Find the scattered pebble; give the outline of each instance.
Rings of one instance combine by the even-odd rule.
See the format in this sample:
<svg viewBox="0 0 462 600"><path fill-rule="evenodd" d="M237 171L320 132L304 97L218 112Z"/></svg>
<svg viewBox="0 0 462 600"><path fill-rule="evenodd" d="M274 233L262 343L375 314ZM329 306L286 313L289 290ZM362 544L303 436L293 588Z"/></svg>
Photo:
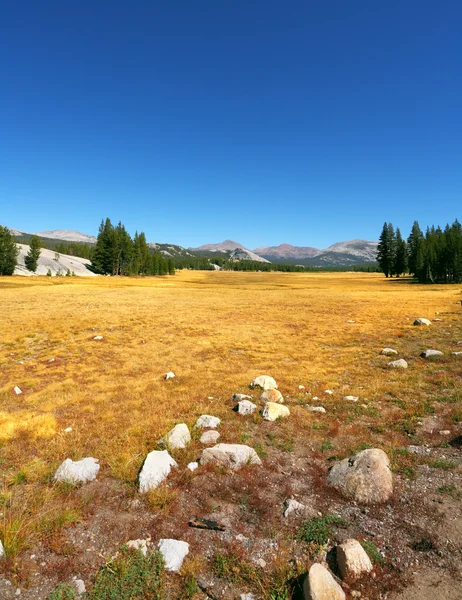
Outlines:
<svg viewBox="0 0 462 600"><path fill-rule="evenodd" d="M311 412L318 413L322 413L322 414L326 413L326 409L324 407L320 406L312 406L306 405L307 410Z"/></svg>
<svg viewBox="0 0 462 600"><path fill-rule="evenodd" d="M93 338L94 341L98 341L103 340L103 336L102 335L98 335Z"/></svg>
<svg viewBox="0 0 462 600"><path fill-rule="evenodd" d="M211 428L213 429L219 426L221 422L221 420L217 417L209 415L201 415L197 420L195 426L197 428Z"/></svg>
<svg viewBox="0 0 462 600"><path fill-rule="evenodd" d="M17 394L17 396L22 394L23 393L21 389L18 386L14 386L13 391L16 396Z"/></svg>
<svg viewBox="0 0 462 600"><path fill-rule="evenodd" d="M351 395L348 395L343 397L343 400L347 401L358 402L359 398L359 397Z"/></svg>
<svg viewBox="0 0 462 600"><path fill-rule="evenodd" d="M164 378L165 380L169 380L175 378L175 373L173 372L169 372L165 374Z"/></svg>
<svg viewBox="0 0 462 600"><path fill-rule="evenodd" d="M198 462L191 462L189 463L188 463L187 467L191 472L196 470L199 466Z"/></svg>

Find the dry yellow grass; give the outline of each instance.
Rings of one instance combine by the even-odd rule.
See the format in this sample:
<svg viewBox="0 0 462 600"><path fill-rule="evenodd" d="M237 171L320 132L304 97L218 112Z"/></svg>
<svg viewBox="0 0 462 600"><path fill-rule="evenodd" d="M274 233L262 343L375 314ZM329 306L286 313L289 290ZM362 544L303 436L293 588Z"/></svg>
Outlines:
<svg viewBox="0 0 462 600"><path fill-rule="evenodd" d="M460 336L460 286L421 286L372 274L305 274L204 272L182 271L173 278L120 279L103 277L91 279L0 278L0 436L5 516L13 494L38 494L37 490L51 489L50 479L63 458L99 457L102 475L133 483L146 453L156 447L157 440L178 421L190 425L204 412L228 419L230 395L248 391L249 382L260 373L274 375L283 394L293 401L296 418L282 425L289 438L297 427L310 428L314 417L297 406L307 399L297 387L301 384L315 396L329 388L335 391L333 399L323 397L324 405L334 404L345 394L356 394L370 402L386 400L384 394L394 394L408 404L412 416L412 402L419 399L419 389L428 390L430 373L441 388L453 385L435 364L418 362L418 352L432 345L437 327L419 328L411 326L415 317L433 318L440 311L445 330ZM386 359L377 355L384 346L397 347L410 362L410 370L403 372L385 370ZM346 419L343 432L327 421L311 434L315 437L357 436L354 421ZM249 421L223 430L223 441L237 441L249 435ZM367 410L349 405L341 410L367 416ZM399 433L389 436L388 444L400 445ZM178 377L164 382L163 375L172 369ZM182 462L194 458L186 451L178 456ZM25 392L18 397L11 392L16 384ZM37 502L29 516L40 518ZM95 335L103 335L103 341L93 341ZM406 340L405 349L400 347L400 339Z"/></svg>

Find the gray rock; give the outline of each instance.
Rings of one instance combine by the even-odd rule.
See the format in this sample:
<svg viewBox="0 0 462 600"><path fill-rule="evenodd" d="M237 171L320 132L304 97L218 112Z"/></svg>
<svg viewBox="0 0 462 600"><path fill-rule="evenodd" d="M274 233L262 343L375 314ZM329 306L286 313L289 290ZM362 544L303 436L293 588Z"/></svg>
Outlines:
<svg viewBox="0 0 462 600"><path fill-rule="evenodd" d="M86 587L84 582L82 579L74 578L72 581L72 585L78 598L83 596L86 592Z"/></svg>
<svg viewBox="0 0 462 600"><path fill-rule="evenodd" d="M268 389L270 390L266 390L261 394L260 399L261 401L266 402L283 403L284 399L280 391L276 389Z"/></svg>
<svg viewBox="0 0 462 600"><path fill-rule="evenodd" d="M429 326L431 325L431 321L425 318L416 318L413 324L415 326L419 326L424 325Z"/></svg>
<svg viewBox="0 0 462 600"><path fill-rule="evenodd" d="M169 454L167 450L159 451L154 450L147 455L139 476L139 492L144 493L156 488L167 478L170 473L172 467L176 467L178 466L176 462Z"/></svg>
<svg viewBox="0 0 462 600"><path fill-rule="evenodd" d="M344 591L341 587L335 580L331 574L324 566L319 563L314 563L311 567L304 581L303 588L304 600L345 600L346 598Z"/></svg>
<svg viewBox="0 0 462 600"><path fill-rule="evenodd" d="M453 355L454 356L462 356L462 351L455 351L450 353Z"/></svg>
<svg viewBox="0 0 462 600"><path fill-rule="evenodd" d="M213 428L213 429L219 426L221 422L219 418L209 415L201 415L197 420L195 426L197 428Z"/></svg>
<svg viewBox="0 0 462 600"><path fill-rule="evenodd" d="M361 577L364 573L369 573L373 570L373 566L369 557L359 542L354 539L346 539L341 545L337 546L337 550L336 554L337 558L337 563L343 580L346 577L354 579Z"/></svg>
<svg viewBox="0 0 462 600"><path fill-rule="evenodd" d="M292 513L298 514L302 514L306 510L306 506L292 498L290 499L286 499L284 503L284 509L285 509L283 514L285 518L289 517Z"/></svg>
<svg viewBox="0 0 462 600"><path fill-rule="evenodd" d="M236 406L234 409L237 412L242 415L246 415L253 414L253 413L257 408L257 406L253 403L248 400L241 400Z"/></svg>
<svg viewBox="0 0 462 600"><path fill-rule="evenodd" d="M382 449L368 449L360 452L354 456L343 460L336 464L330 469L327 479L327 483L338 490L346 497L351 498L360 503L369 504L386 502L393 495L393 482L389 459Z"/></svg>
<svg viewBox="0 0 462 600"><path fill-rule="evenodd" d="M175 378L175 373L173 372L169 372L165 374L164 378L165 380L169 380Z"/></svg>
<svg viewBox="0 0 462 600"><path fill-rule="evenodd" d="M422 456L428 455L431 453L431 449L424 446L410 445L406 448L410 453L420 455L424 455Z"/></svg>
<svg viewBox="0 0 462 600"><path fill-rule="evenodd" d="M90 482L96 479L100 466L97 459L91 457L87 457L78 461L73 461L70 459L66 459L57 470L54 476L55 480L73 484Z"/></svg>
<svg viewBox="0 0 462 600"><path fill-rule="evenodd" d="M184 541L172 539L160 539L158 546L158 550L163 556L165 563L165 569L170 571L177 572L179 571L185 558L189 552L189 544Z"/></svg>
<svg viewBox="0 0 462 600"><path fill-rule="evenodd" d="M209 430L205 432L201 435L200 442L201 443L205 445L208 444L215 444L220 436L219 432L215 430Z"/></svg>
<svg viewBox="0 0 462 600"><path fill-rule="evenodd" d="M398 353L397 351L391 348L385 348L379 353L382 355L390 356L391 355L397 355Z"/></svg>
<svg viewBox="0 0 462 600"><path fill-rule="evenodd" d="M437 350L431 349L427 349L420 354L420 357L425 358L436 357L443 356L443 352Z"/></svg>
<svg viewBox="0 0 462 600"><path fill-rule="evenodd" d="M348 401L357 402L359 401L359 397L351 395L348 395L343 397L343 400Z"/></svg>
<svg viewBox="0 0 462 600"><path fill-rule="evenodd" d="M261 465L262 463L254 449L246 445L234 444L226 444L222 443L210 448L204 449L200 460L201 465L216 464L224 466L233 470L237 470L247 465Z"/></svg>
<svg viewBox="0 0 462 600"><path fill-rule="evenodd" d="M307 410L311 412L324 414L325 412L326 414L326 410L324 407L320 406L312 406L306 405Z"/></svg>
<svg viewBox="0 0 462 600"><path fill-rule="evenodd" d="M187 468L191 471L193 471L197 469L199 465L198 462L190 462L189 464L188 462Z"/></svg>
<svg viewBox="0 0 462 600"><path fill-rule="evenodd" d="M0 558L4 558L5 556L5 552L1 539L0 541Z"/></svg>
<svg viewBox="0 0 462 600"><path fill-rule="evenodd" d="M240 393L233 394L232 399L232 400L238 402L248 400L252 400L252 396Z"/></svg>
<svg viewBox="0 0 462 600"><path fill-rule="evenodd" d="M159 443L166 445L170 449L184 449L190 443L191 439L190 432L186 424L182 423L176 425L167 435L165 438L162 438Z"/></svg>
<svg viewBox="0 0 462 600"><path fill-rule="evenodd" d="M283 418L289 416L290 414L289 408L283 405L271 402L267 402L260 412L264 420L271 421L271 422L275 421L279 418Z"/></svg>
<svg viewBox="0 0 462 600"><path fill-rule="evenodd" d="M278 387L276 381L270 376L263 375L257 377L252 381L251 386L252 388L259 387L264 390L277 389Z"/></svg>
<svg viewBox="0 0 462 600"><path fill-rule="evenodd" d="M408 364L406 360L402 359L397 359L399 360L392 361L388 363L388 366L394 368L399 368L406 369L408 368Z"/></svg>

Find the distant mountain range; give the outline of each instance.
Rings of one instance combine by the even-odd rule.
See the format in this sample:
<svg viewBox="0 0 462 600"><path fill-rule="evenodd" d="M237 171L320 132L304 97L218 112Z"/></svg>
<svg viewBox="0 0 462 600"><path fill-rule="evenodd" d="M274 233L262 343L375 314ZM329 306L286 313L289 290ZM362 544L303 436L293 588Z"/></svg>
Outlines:
<svg viewBox="0 0 462 600"><path fill-rule="evenodd" d="M214 255L220 255L236 260L252 260L256 261L319 267L340 266L351 266L364 263L376 263L377 242L356 239L336 243L325 249L319 249L308 246L295 246L285 243L278 246L265 246L251 250L232 240L228 240L215 244L206 244L196 248L186 248L173 244L149 243L150 247L157 249L166 256L209 256L212 261ZM96 237L72 230L53 230L40 232L36 234L40 237L57 241L66 241L92 244L96 244ZM12 229L14 235L20 237L30 237L31 234Z"/></svg>

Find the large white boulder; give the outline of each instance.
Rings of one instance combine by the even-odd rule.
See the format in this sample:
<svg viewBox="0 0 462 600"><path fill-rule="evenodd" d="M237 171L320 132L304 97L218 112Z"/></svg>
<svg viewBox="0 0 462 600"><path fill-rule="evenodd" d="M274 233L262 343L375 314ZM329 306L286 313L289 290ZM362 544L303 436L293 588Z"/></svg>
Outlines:
<svg viewBox="0 0 462 600"><path fill-rule="evenodd" d="M219 426L221 422L219 418L214 416L208 415L201 415L197 420L195 426L197 428L213 428L213 429Z"/></svg>
<svg viewBox="0 0 462 600"><path fill-rule="evenodd" d="M271 402L267 402L261 411L262 418L268 421L275 421L279 418L283 418L290 415L290 411L287 406Z"/></svg>
<svg viewBox="0 0 462 600"><path fill-rule="evenodd" d="M252 388L259 387L264 390L277 389L278 387L276 381L271 377L266 375L262 375L257 377L252 381L251 386Z"/></svg>
<svg viewBox="0 0 462 600"><path fill-rule="evenodd" d="M337 562L342 578L346 577L355 579L373 570L373 566L369 557L359 542L354 539L347 539L337 547L336 557L337 555Z"/></svg>
<svg viewBox="0 0 462 600"><path fill-rule="evenodd" d="M248 415L253 414L253 412L258 408L255 404L248 400L240 400L234 409L237 412L242 415Z"/></svg>
<svg viewBox="0 0 462 600"><path fill-rule="evenodd" d="M171 371L165 374L164 377L165 380L169 380L175 378L175 373Z"/></svg>
<svg viewBox="0 0 462 600"><path fill-rule="evenodd" d="M354 456L343 460L337 463L330 469L327 479L327 483L338 490L345 496L351 498L360 503L369 504L386 502L393 495L393 482L389 459L383 450L375 448L363 450Z"/></svg>
<svg viewBox="0 0 462 600"><path fill-rule="evenodd" d="M55 480L72 484L89 482L95 480L99 471L100 467L96 458L88 457L76 462L68 458L58 468L54 476Z"/></svg>
<svg viewBox="0 0 462 600"><path fill-rule="evenodd" d="M266 402L282 403L285 401L284 400L283 396L279 390L275 389L268 389L270 390L266 390L260 395L260 400Z"/></svg>
<svg viewBox="0 0 462 600"><path fill-rule="evenodd" d="M184 541L172 539L160 539L158 545L158 549L165 561L165 569L170 571L177 572L179 571L185 558L189 552L189 544Z"/></svg>
<svg viewBox="0 0 462 600"><path fill-rule="evenodd" d="M210 444L216 444L217 441L220 436L219 432L215 430L208 430L203 433L199 441L203 444L205 445Z"/></svg>
<svg viewBox="0 0 462 600"><path fill-rule="evenodd" d="M211 448L204 449L200 461L201 465L216 464L224 466L233 470L237 470L247 465L261 465L262 463L254 449L246 445L234 444L227 444L221 443Z"/></svg>
<svg viewBox="0 0 462 600"><path fill-rule="evenodd" d="M311 567L304 581L303 588L304 600L345 600L346 598L344 591L341 587L335 580L329 571L320 563L314 563Z"/></svg>
<svg viewBox="0 0 462 600"><path fill-rule="evenodd" d="M380 353L382 355L390 356L391 355L397 355L398 353L395 349L389 348L388 347L383 349L382 350Z"/></svg>
<svg viewBox="0 0 462 600"><path fill-rule="evenodd" d="M394 368L399 368L406 369L408 368L408 364L406 360L402 359L397 359L399 360L392 361L388 363L388 366Z"/></svg>
<svg viewBox="0 0 462 600"><path fill-rule="evenodd" d="M154 489L167 478L170 473L172 467L176 467L178 466L176 462L170 455L167 450L159 451L154 450L148 454L139 475L139 492L142 493L148 492L149 490Z"/></svg>
<svg viewBox="0 0 462 600"><path fill-rule="evenodd" d="M432 349L427 349L420 354L420 357L425 358L438 357L443 356L443 352L438 350Z"/></svg>
<svg viewBox="0 0 462 600"><path fill-rule="evenodd" d="M159 442L166 445L170 449L183 449L190 443L191 439L190 432L186 424L182 423L177 425Z"/></svg>
<svg viewBox="0 0 462 600"><path fill-rule="evenodd" d="M284 500L284 512L283 514L285 518L289 517L292 514L300 514L304 513L306 509L305 505L292 498Z"/></svg>
<svg viewBox="0 0 462 600"><path fill-rule="evenodd" d="M419 326L424 325L429 326L431 325L431 321L425 318L416 318L413 324L415 326Z"/></svg>

